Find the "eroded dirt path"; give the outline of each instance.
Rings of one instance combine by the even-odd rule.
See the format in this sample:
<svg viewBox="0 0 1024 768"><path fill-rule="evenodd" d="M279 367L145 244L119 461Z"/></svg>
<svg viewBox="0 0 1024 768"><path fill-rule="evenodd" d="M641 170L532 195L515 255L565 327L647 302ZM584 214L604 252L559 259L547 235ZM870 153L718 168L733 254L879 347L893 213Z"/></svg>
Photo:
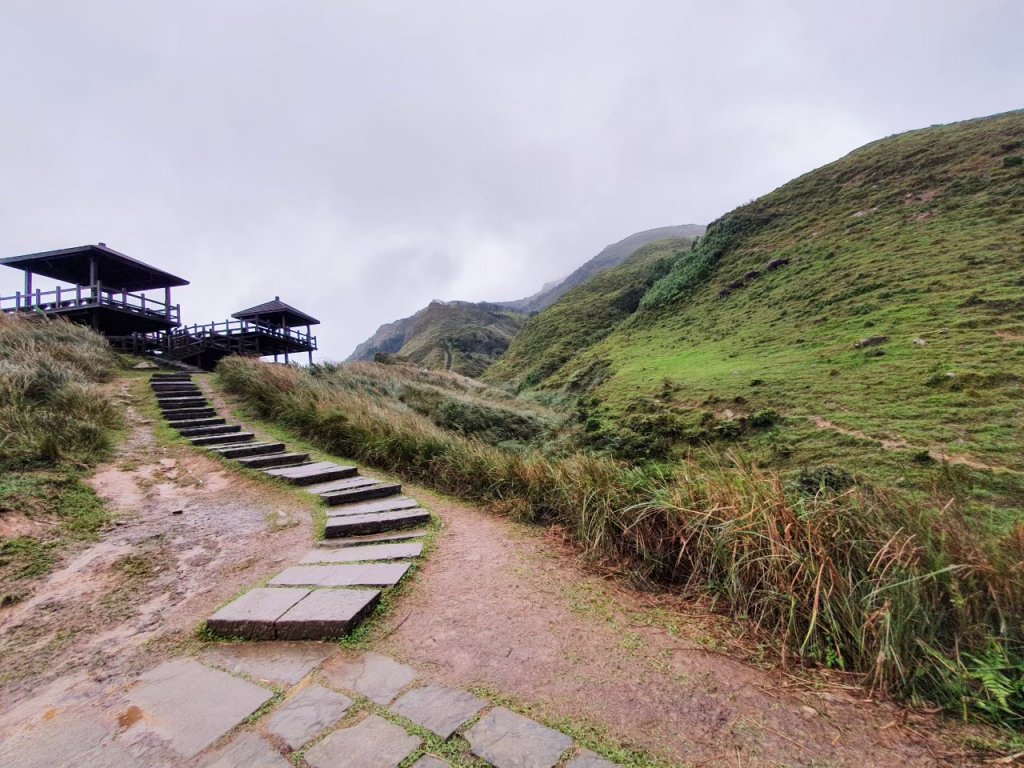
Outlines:
<svg viewBox="0 0 1024 768"><path fill-rule="evenodd" d="M115 523L98 542L72 551L55 571L35 585L31 598L0 611L0 741L7 730L34 716L40 706L53 713L76 702L92 700L193 641L196 626L220 603L291 562L309 547L313 504L271 483L254 481L183 445L166 446L156 439L154 425L131 404L127 411L130 433L111 462L98 468L90 483L115 515ZM141 379L116 381L115 386L133 393L136 404L148 396Z"/></svg>

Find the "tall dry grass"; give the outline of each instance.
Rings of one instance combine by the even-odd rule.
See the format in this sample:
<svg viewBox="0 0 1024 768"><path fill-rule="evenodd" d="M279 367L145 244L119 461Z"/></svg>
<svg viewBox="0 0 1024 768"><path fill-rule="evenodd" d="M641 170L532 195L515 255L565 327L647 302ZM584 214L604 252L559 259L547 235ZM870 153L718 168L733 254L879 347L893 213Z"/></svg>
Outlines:
<svg viewBox="0 0 1024 768"><path fill-rule="evenodd" d="M998 540L979 540L958 516L955 505L934 498L929 504L860 487L841 494L797 495L785 488L778 477L732 461L712 470L683 466L667 470L634 467L608 458L582 454L552 457L537 450L509 451L442 428L398 400L382 397L379 382L362 388L345 369L311 372L235 358L220 364L221 382L262 416L289 427L326 450L353 457L446 492L496 505L526 520L557 523L568 529L587 555L613 560L644 582L712 598L734 615L748 618L777 640L782 657L823 664L861 674L867 686L894 695L939 703L948 708L1011 725L1024 724L1024 531ZM373 380L372 370L364 365L358 376Z"/></svg>
<svg viewBox="0 0 1024 768"><path fill-rule="evenodd" d="M90 464L109 448L112 430L120 424L119 414L97 385L115 376L119 361L104 339L86 328L63 321L23 315L0 314L0 466L9 467L56 464L62 462Z"/></svg>

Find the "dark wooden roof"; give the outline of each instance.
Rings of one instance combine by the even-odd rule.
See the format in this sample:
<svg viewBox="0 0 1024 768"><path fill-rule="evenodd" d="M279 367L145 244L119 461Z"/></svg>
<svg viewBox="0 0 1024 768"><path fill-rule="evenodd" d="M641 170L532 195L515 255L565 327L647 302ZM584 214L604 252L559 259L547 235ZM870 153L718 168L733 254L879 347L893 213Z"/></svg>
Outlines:
<svg viewBox="0 0 1024 768"><path fill-rule="evenodd" d="M290 327L320 324L319 320L281 301L278 296L272 301L266 302L235 313L231 316L240 320L264 320L279 325Z"/></svg>
<svg viewBox="0 0 1024 768"><path fill-rule="evenodd" d="M90 285L90 259L96 257L98 278L104 286L117 290L137 291L188 285L188 281L124 255L102 244L97 244L36 253L0 259L0 264L58 280L79 285Z"/></svg>

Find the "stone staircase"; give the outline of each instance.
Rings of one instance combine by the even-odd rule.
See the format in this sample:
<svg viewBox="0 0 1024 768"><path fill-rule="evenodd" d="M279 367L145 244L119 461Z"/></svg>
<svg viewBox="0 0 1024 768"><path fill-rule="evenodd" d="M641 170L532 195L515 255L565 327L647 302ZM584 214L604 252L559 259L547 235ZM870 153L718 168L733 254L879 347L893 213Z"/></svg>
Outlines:
<svg viewBox="0 0 1024 768"><path fill-rule="evenodd" d="M284 442L258 441L255 435L219 416L188 373L156 373L150 382L166 421L194 445L203 447L244 467L256 470L318 496L328 506L325 540L293 566L274 576L266 587L253 588L216 612L206 624L214 634L249 639L329 639L347 634L375 608L383 590L397 585L421 553L430 513L401 492L401 485L361 475L356 467L311 460L308 453L288 450Z"/></svg>

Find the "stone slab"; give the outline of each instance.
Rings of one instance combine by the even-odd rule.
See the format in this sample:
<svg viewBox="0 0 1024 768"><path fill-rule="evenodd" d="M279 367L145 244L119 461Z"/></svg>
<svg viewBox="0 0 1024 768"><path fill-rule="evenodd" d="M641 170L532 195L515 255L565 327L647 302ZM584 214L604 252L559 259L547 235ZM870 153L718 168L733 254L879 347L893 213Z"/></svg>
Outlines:
<svg viewBox="0 0 1024 768"><path fill-rule="evenodd" d="M297 465L307 461L309 457L308 453L298 452L285 452L263 454L235 459L242 465L254 469L260 469L275 468L290 465Z"/></svg>
<svg viewBox="0 0 1024 768"><path fill-rule="evenodd" d="M391 707L394 712L429 730L444 739L448 739L456 730L471 719L487 705L486 701L467 692L436 684L432 684L423 687L412 689L399 698Z"/></svg>
<svg viewBox="0 0 1024 768"><path fill-rule="evenodd" d="M194 756L240 723L273 697L273 692L223 672L207 667L192 659L179 659L166 662L144 674L137 685L126 694L129 702L142 710L142 718L133 730L141 725L166 739L171 749L187 758Z"/></svg>
<svg viewBox="0 0 1024 768"><path fill-rule="evenodd" d="M430 521L430 513L423 509L418 508L413 510L405 510L389 512L328 518L325 530L325 538L335 538L347 536L374 533L425 524Z"/></svg>
<svg viewBox="0 0 1024 768"><path fill-rule="evenodd" d="M316 642L288 642L273 641L252 644L224 643L204 653L199 659L205 663L222 668L234 674L242 674L261 682L289 687L296 684L310 673L337 650L333 645Z"/></svg>
<svg viewBox="0 0 1024 768"><path fill-rule="evenodd" d="M572 741L568 736L504 708L499 707L489 712L465 733L473 753L491 763L497 768L552 768L567 749L572 746Z"/></svg>
<svg viewBox="0 0 1024 768"><path fill-rule="evenodd" d="M400 494L402 485L395 483L379 483L366 486L319 494L329 505L335 505L380 498Z"/></svg>
<svg viewBox="0 0 1024 768"><path fill-rule="evenodd" d="M279 453L284 451L285 443L249 443L247 444L219 446L213 450L226 458L236 458L268 453Z"/></svg>
<svg viewBox="0 0 1024 768"><path fill-rule="evenodd" d="M376 715L370 715L356 725L335 731L305 753L304 759L312 768L397 768L401 762L420 746L422 740L408 733L402 728Z"/></svg>
<svg viewBox="0 0 1024 768"><path fill-rule="evenodd" d="M406 559L418 557L422 553L423 543L401 543L355 546L333 549L315 549L306 554L299 562L304 564L323 563L351 563L365 561Z"/></svg>
<svg viewBox="0 0 1024 768"><path fill-rule="evenodd" d="M223 435L213 435L189 438L191 443L198 446L213 445L236 442L234 443L252 441L256 435L250 432L237 432Z"/></svg>
<svg viewBox="0 0 1024 768"><path fill-rule="evenodd" d="M347 514L367 514L416 508L420 505L416 500L402 495L396 495L385 499L355 503L339 507L329 508L327 512L328 516Z"/></svg>
<svg viewBox="0 0 1024 768"><path fill-rule="evenodd" d="M425 755L413 764L412 768L450 768L450 764L432 755Z"/></svg>
<svg viewBox="0 0 1024 768"><path fill-rule="evenodd" d="M201 768L294 768L293 764L287 759L271 744L264 738L253 732L243 732L225 746L219 749L206 761L201 764Z"/></svg>
<svg viewBox="0 0 1024 768"><path fill-rule="evenodd" d="M207 621L208 629L217 635L229 637L242 637L255 640L269 640L275 638L275 621L310 593L308 589L297 588L285 589L257 588L249 591L216 612Z"/></svg>
<svg viewBox="0 0 1024 768"><path fill-rule="evenodd" d="M319 494L333 492L376 485L380 482L374 479L361 476L354 476L325 481L304 486L304 490L310 493Z"/></svg>
<svg viewBox="0 0 1024 768"><path fill-rule="evenodd" d="M323 540L317 542L317 548L335 549L368 543L399 541L426 537L429 533L428 529L421 529L403 530L358 536L352 536L341 539Z"/></svg>
<svg viewBox="0 0 1024 768"><path fill-rule="evenodd" d="M313 685L303 689L287 701L270 716L264 725L269 734L278 738L294 750L298 750L327 728L338 722L353 703L351 699L341 694L318 685Z"/></svg>
<svg viewBox="0 0 1024 768"><path fill-rule="evenodd" d="M354 660L339 656L330 660L323 668L323 678L331 685L358 693L381 705L386 706L407 686L416 679L416 672L411 668L383 655L369 652Z"/></svg>
<svg viewBox="0 0 1024 768"><path fill-rule="evenodd" d="M278 639L299 640L321 640L340 637L346 634L373 610L379 600L380 594L379 590L322 589L313 591L275 622L275 634Z"/></svg>
<svg viewBox="0 0 1024 768"><path fill-rule="evenodd" d="M218 425L190 427L178 428L179 434L185 437L193 437L209 435L224 435L241 432L241 425L222 424Z"/></svg>
<svg viewBox="0 0 1024 768"><path fill-rule="evenodd" d="M110 727L79 712L72 714L60 713L53 720L43 721L30 730L19 732L0 740L0 766L7 768L54 768L58 766L70 768L134 768L137 763L131 753L110 740L111 732ZM153 765L161 765L156 760Z"/></svg>
<svg viewBox="0 0 1024 768"><path fill-rule="evenodd" d="M567 762L565 768L622 768L619 764L613 762L601 757L592 751L584 749L578 756Z"/></svg>
<svg viewBox="0 0 1024 768"><path fill-rule="evenodd" d="M320 481L324 482L349 478L357 472L356 467L340 465L332 462L312 462L298 467L286 467L268 470L267 474L280 478L297 485L307 486Z"/></svg>
<svg viewBox="0 0 1024 768"><path fill-rule="evenodd" d="M404 576L410 565L409 563L372 563L362 564L302 565L289 567L273 578L269 583L275 586L309 586L332 587L367 586L393 586Z"/></svg>

